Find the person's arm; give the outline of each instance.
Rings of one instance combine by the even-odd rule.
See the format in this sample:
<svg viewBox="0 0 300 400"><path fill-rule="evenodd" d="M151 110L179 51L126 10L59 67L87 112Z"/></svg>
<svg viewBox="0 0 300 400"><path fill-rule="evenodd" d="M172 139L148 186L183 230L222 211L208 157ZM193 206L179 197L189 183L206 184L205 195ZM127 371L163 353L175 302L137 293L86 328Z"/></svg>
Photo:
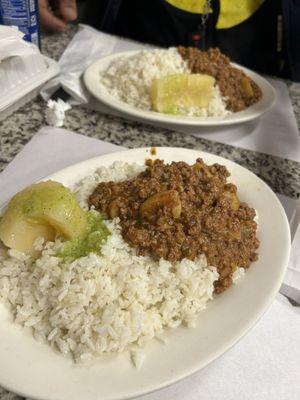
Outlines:
<svg viewBox="0 0 300 400"><path fill-rule="evenodd" d="M38 0L39 11L39 15L41 27L47 30L52 31L61 31L65 30L67 26L67 22L77 19L77 9L76 0L56 0L50 3L49 0Z"/></svg>

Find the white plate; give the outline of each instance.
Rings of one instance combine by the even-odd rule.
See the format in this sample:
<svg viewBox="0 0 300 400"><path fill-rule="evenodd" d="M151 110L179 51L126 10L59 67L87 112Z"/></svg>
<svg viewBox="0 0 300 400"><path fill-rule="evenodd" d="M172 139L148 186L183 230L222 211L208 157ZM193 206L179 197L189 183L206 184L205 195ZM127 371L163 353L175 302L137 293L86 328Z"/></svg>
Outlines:
<svg viewBox="0 0 300 400"><path fill-rule="evenodd" d="M200 314L198 326L194 329L178 328L168 332L169 341L167 345L154 341L146 349L146 358L140 370L134 369L130 364L128 354L97 361L88 366L76 365L51 349L47 345L38 343L20 327L13 324L3 306L0 309L0 385L25 397L54 400L94 400L123 399L137 396L169 385L199 370L218 357L232 346L250 329L266 310L274 298L281 284L289 257L290 245L289 225L284 211L276 196L265 183L248 170L232 162L217 156L197 151L177 148L158 148L156 156L168 162L183 160L191 164L200 156L209 164L217 162L226 166L231 173L231 181L237 184L239 197L257 210L259 217L258 237L261 243L259 250L259 261L253 264L238 285L233 286L211 302L206 310ZM70 187L79 179L92 172L99 166L106 166L117 160L141 163L150 155L150 149L136 149L114 153L91 159L67 168L45 179L54 179Z"/></svg>
<svg viewBox="0 0 300 400"><path fill-rule="evenodd" d="M107 68L111 61L119 57L130 57L140 51L128 51L104 57L96 61L87 68L84 74L83 79L86 86L90 93L97 99L104 104L122 113L143 121L148 121L171 124L172 125L197 126L220 126L243 123L257 118L270 109L274 103L276 98L276 93L272 85L259 75L252 71L246 68L233 63L231 64L241 69L254 81L258 84L262 91L262 99L255 104L240 112L233 113L225 117L207 117L209 118L197 117L179 116L160 113L152 111L148 111L142 110L127 104L114 98L108 93L106 88L100 81L100 72Z"/></svg>

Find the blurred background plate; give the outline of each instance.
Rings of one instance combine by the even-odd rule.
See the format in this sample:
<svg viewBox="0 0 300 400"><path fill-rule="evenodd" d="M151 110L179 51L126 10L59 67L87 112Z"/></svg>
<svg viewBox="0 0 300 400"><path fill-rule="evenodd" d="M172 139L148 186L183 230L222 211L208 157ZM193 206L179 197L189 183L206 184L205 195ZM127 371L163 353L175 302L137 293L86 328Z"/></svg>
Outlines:
<svg viewBox="0 0 300 400"><path fill-rule="evenodd" d="M194 117L165 114L152 111L148 111L139 109L114 98L108 93L106 87L100 83L100 72L106 69L112 60L121 57L130 57L140 51L127 51L104 57L96 61L89 66L84 73L83 80L89 92L99 101L105 105L126 115L133 117L143 122L157 122L171 125L192 126L217 126L221 127L227 125L238 124L256 119L269 110L274 104L276 97L276 92L270 83L265 79L256 73L248 69L233 63L232 64L246 73L262 90L262 100L242 111L231 114L225 117Z"/></svg>

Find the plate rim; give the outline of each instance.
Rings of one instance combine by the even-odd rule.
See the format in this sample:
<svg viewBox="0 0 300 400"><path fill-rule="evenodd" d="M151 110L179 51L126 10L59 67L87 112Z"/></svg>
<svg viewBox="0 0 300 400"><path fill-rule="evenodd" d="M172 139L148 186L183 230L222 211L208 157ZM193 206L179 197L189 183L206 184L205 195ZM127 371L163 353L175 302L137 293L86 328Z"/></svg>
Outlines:
<svg viewBox="0 0 300 400"><path fill-rule="evenodd" d="M250 321L244 325L243 329L231 338L228 344L217 351L212 352L203 365L197 366L192 369L180 374L180 377L174 377L168 381L157 385L153 389L140 391L137 388L135 392L122 397L122 399L130 399L138 396L142 396L160 390L178 382L196 373L205 367L225 353L237 343L252 329L265 313L272 303L279 289L284 277L289 258L291 243L290 229L287 217L283 207L273 190L259 177L251 171L235 162L217 155L199 150L195 149L189 149L178 147L158 147L157 145L156 149L166 151L183 151L193 153L199 157L207 155L217 159L213 162L222 162L222 160L232 166L236 166L250 174L262 184L272 197L280 211L281 217L283 217L284 225L287 234L286 238L289 245L285 255L285 260L282 264L281 271L276 280L276 285L274 285L272 290L269 294L263 305L257 313L251 317ZM109 153L94 157L75 163L57 171L34 182L39 182L48 179L53 179L56 175L66 173L70 171L75 167L84 167L91 163L93 164L102 159L107 159L111 156L117 157L122 156L122 153L149 152L147 155L151 156L151 147L138 148L125 150L121 150L111 153ZM40 398L33 395L16 390L11 385L0 385L7 390L22 396L29 397L33 399L40 400ZM63 399L49 396L42 397L46 400ZM91 166L91 170L94 171L103 164ZM0 214L5 205L0 205ZM120 399L120 397L109 397L109 399Z"/></svg>
<svg viewBox="0 0 300 400"><path fill-rule="evenodd" d="M113 98L110 94L106 92L106 88L100 83L100 79L96 81L97 89L95 86L94 74L100 72L102 66L117 58L124 56L130 56L150 49L144 49L140 50L134 50L124 51L107 55L96 60L89 65L85 70L83 74L83 81L85 86L91 95L98 101L110 108L123 114L143 121L181 126L198 127L220 127L230 125L240 124L246 122L257 119L272 108L277 98L277 93L274 87L262 76L256 72L239 64L231 62L231 65L242 70L248 75L260 86L261 90L271 97L271 101L260 110L256 110L249 114L249 110L252 111L251 107L257 107L260 102L253 105L242 111L231 114L225 117L199 117L177 116L145 110L139 109L120 100ZM102 96L101 90L105 90Z"/></svg>

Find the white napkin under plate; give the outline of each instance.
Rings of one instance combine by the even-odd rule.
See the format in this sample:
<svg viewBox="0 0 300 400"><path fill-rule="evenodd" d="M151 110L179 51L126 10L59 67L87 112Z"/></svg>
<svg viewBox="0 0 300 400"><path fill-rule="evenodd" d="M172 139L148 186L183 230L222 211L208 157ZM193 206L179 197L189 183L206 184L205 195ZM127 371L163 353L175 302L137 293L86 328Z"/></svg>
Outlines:
<svg viewBox="0 0 300 400"><path fill-rule="evenodd" d="M185 127L156 122L151 122L152 125L178 131L184 134L189 134L210 140L289 159L300 162L300 138L288 91L285 83L277 79L267 78L277 92L277 99L272 109L258 120L234 126L212 128ZM149 48L147 45L104 33L85 25L80 25L80 29L74 36L61 57L59 61L61 74L49 82L40 94L47 100L61 85L72 97L71 104L83 104L100 112L132 119L134 118L108 107L91 97L85 88L81 78L82 74L87 67L97 59L112 54L132 50L137 50Z"/></svg>
<svg viewBox="0 0 300 400"><path fill-rule="evenodd" d="M278 294L270 308L252 330L231 349L216 361L192 376L170 387L142 397L143 400L278 400L299 400L300 396L300 308L293 307L284 296ZM88 158L122 149L115 145L56 128L42 128L9 165L0 176L0 193L6 195L0 200L5 201L15 192L35 181L64 167Z"/></svg>

